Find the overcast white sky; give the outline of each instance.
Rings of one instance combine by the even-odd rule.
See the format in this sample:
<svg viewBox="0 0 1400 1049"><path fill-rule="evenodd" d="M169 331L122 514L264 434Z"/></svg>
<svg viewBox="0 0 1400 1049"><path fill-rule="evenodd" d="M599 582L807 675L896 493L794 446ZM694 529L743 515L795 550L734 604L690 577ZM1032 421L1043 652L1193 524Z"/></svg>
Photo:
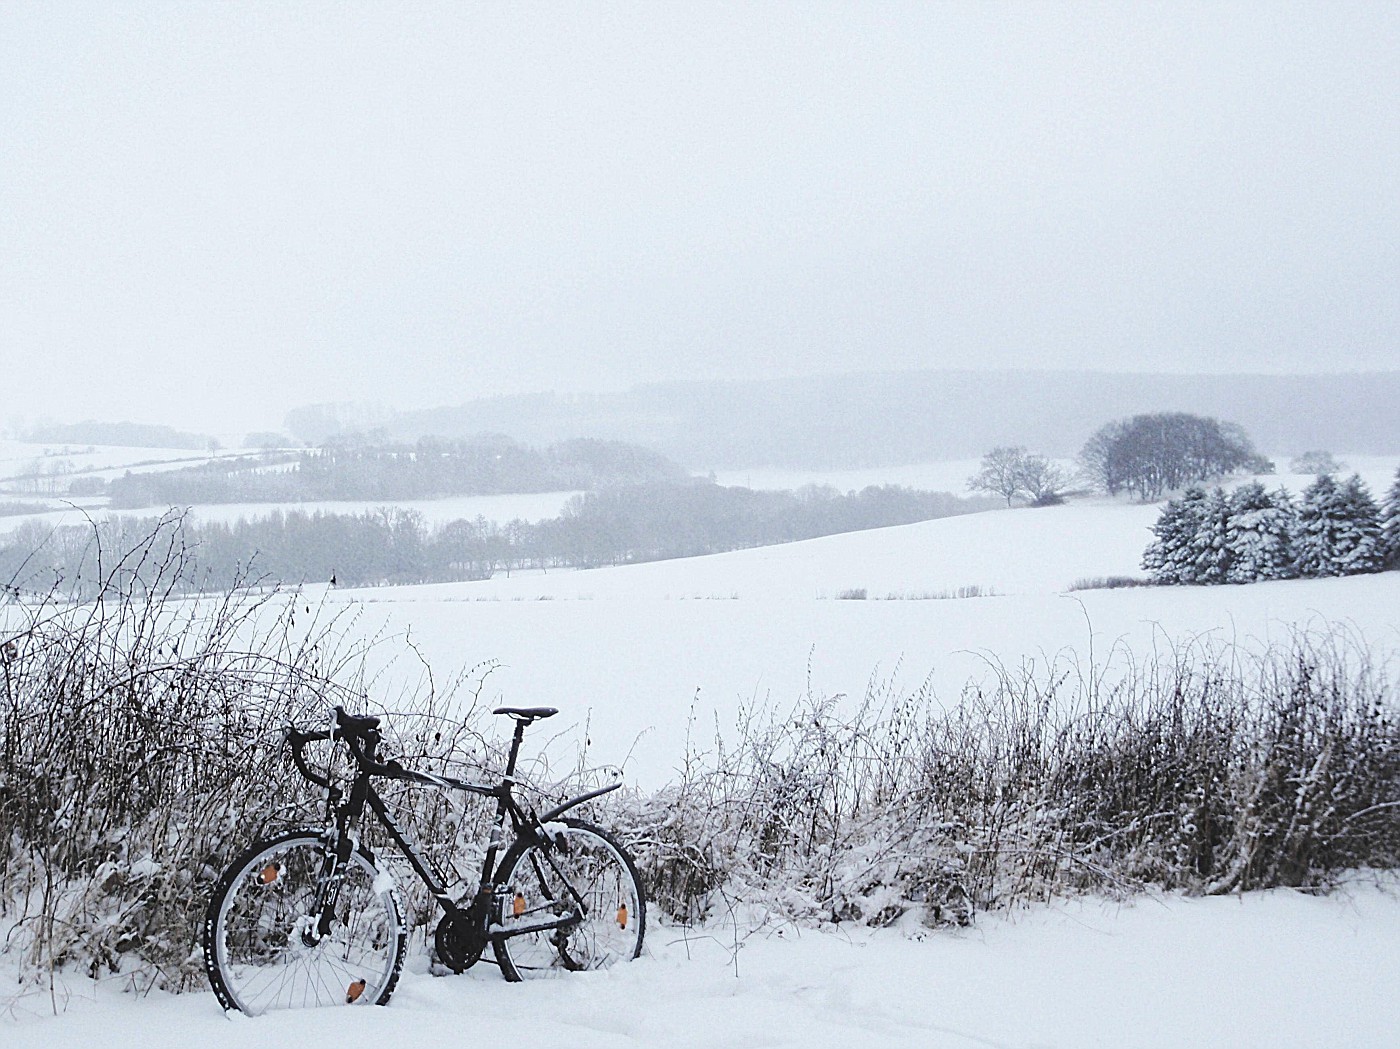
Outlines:
<svg viewBox="0 0 1400 1049"><path fill-rule="evenodd" d="M289 406L334 399L435 406L506 391L617 389L655 379L966 366L1196 371L1362 370L1400 368L1400 4L743 4L121 3L6 0L0 7L0 420L128 418L216 431L276 427Z"/></svg>

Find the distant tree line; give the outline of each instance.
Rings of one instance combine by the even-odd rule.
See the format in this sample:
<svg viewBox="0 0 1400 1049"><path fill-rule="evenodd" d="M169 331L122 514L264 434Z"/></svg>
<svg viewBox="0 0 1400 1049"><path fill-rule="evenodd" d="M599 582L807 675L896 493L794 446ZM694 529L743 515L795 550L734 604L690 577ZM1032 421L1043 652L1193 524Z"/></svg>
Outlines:
<svg viewBox="0 0 1400 1049"><path fill-rule="evenodd" d="M617 485L683 481L687 471L657 453L623 442L592 439L568 440L542 450L523 445L505 436L493 435L460 440L425 438L411 445L336 444L289 455L219 461L181 470L126 475L111 481L107 488L112 508L251 502L295 502L337 500L409 500L455 496L555 491Z"/></svg>
<svg viewBox="0 0 1400 1049"><path fill-rule="evenodd" d="M354 586L485 579L500 571L570 567L584 568L704 554L931 519L988 508L989 501L894 487L873 487L843 495L831 488L815 487L795 492L755 491L706 483L618 486L574 497L560 518L534 523L517 520L501 525L479 518L432 527L416 512L392 507L355 515L288 511L230 524L186 521L180 535L195 570L185 585L221 588L250 573L281 582L330 581ZM100 578L97 549L128 549L156 528L157 518L113 517L91 526L54 527L32 522L19 527L0 543L0 580L12 579L29 590Z"/></svg>
<svg viewBox="0 0 1400 1049"><path fill-rule="evenodd" d="M1137 495L1144 503L1160 499L1164 493L1238 471L1273 473L1273 463L1256 453L1242 427L1214 419L1175 412L1138 415L1104 425L1088 440L1080 454L1081 470L1092 483L1112 496L1124 491Z"/></svg>
<svg viewBox="0 0 1400 1049"><path fill-rule="evenodd" d="M1181 498L1168 501L1153 528L1155 538L1145 552L1142 564L1156 583L1175 584L1243 583L1274 579L1351 575L1400 567L1400 473L1398 469L1394 483L1380 507L1358 475L1342 483L1327 474L1319 475L1296 502L1284 488L1269 493L1258 481L1244 485L1227 494L1219 487L1210 493L1199 487L1188 488Z"/></svg>
<svg viewBox="0 0 1400 1049"><path fill-rule="evenodd" d="M396 413L372 405L318 405L288 414L282 428L306 444L320 444L339 432L380 430L393 440L410 441L428 433L455 438L485 431L505 432L539 447L582 433L643 443L680 462L728 470L747 468L847 469L976 458L997 444L1022 443L1055 459L1075 456L1097 423L1145 412L1175 410L1241 422L1260 449L1344 448L1356 454L1383 454L1400 447L1400 363L1388 371L1363 374L1234 376L1227 382L1201 375L1142 375L1062 371L929 370L799 377L756 381L717 380L652 383L619 392L492 397L444 407ZM455 391L443 388L442 401L450 404Z"/></svg>
<svg viewBox="0 0 1400 1049"><path fill-rule="evenodd" d="M200 449L218 445L212 437L177 430L169 426L121 422L84 421L72 424L47 424L36 426L21 434L20 439L27 442L118 446L148 448Z"/></svg>

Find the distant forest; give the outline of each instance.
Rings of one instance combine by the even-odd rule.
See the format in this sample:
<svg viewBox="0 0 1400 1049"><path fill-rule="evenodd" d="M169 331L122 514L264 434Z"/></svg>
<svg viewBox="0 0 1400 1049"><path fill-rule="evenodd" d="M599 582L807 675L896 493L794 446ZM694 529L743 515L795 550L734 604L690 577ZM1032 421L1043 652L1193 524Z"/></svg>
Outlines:
<svg viewBox="0 0 1400 1049"><path fill-rule="evenodd" d="M585 568L697 555L933 519L995 507L997 502L886 486L844 494L828 487L811 487L795 492L755 491L703 483L616 486L574 497L563 516L536 524L516 520L502 526L481 518L431 528L418 513L392 507L354 515L289 511L231 525L181 520L174 542L188 551L194 570L179 582L178 589L223 588L244 577L291 583L335 580L337 584L357 586L485 579L500 571L564 567ZM131 549L160 527L161 518L110 518L91 526L51 526L29 522L5 537L0 548L0 579L30 592L55 587L82 595L93 591L101 575L112 570L112 553ZM98 564L99 549L107 560L105 569Z"/></svg>
<svg viewBox="0 0 1400 1049"><path fill-rule="evenodd" d="M681 467L655 452L619 441L573 439L538 450L497 434L457 440L424 438L412 444L370 445L341 439L317 450L221 460L186 469L126 475L112 480L106 488L113 509L247 502L289 503L336 500L413 500L453 496L562 491L617 485L684 482L689 476Z"/></svg>
<svg viewBox="0 0 1400 1049"><path fill-rule="evenodd" d="M23 432L19 438L27 442L172 449L207 449L217 445L217 441L208 436L180 431L168 426L123 422L86 421L72 424L48 424L35 427Z"/></svg>
<svg viewBox="0 0 1400 1049"><path fill-rule="evenodd" d="M495 429L541 445L585 434L638 443L698 470L768 466L800 468L850 468L977 457L996 445L1026 445L1052 457L1072 457L1103 419L1164 412L1184 412L1230 419L1244 427L1266 454L1295 455L1316 447L1358 454L1389 454L1400 451L1400 371L1363 374L1283 375L1190 375L1071 372L918 371L835 375L761 381L699 381L643 385L621 393L564 396L549 394L473 400L451 407L396 413L378 407L331 404L305 407L289 413L285 425L297 437L313 444L346 432L376 432L390 439L411 441L426 433L455 437Z"/></svg>

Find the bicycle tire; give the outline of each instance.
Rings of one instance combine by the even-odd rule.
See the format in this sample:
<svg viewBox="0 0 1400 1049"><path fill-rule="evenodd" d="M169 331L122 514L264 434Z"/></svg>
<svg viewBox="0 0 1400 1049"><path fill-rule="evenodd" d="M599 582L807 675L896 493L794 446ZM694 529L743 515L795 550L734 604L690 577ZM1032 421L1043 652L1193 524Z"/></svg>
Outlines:
<svg viewBox="0 0 1400 1049"><path fill-rule="evenodd" d="M257 842L232 862L215 885L202 928L203 955L210 984L222 1008L257 1015L273 1009L311 1007L335 1004L387 1004L398 979L407 946L402 904L392 883L381 879L369 853L357 847L343 871L332 930L312 946L305 943L300 932L315 919L311 913L329 849L321 833L298 829Z"/></svg>
<svg viewBox="0 0 1400 1049"><path fill-rule="evenodd" d="M569 928L510 936L492 936L493 948L504 978L513 982L564 971L601 969L639 957L642 951L646 920L644 891L631 856L609 833L594 825L576 819L564 819L548 825L556 831L550 844L518 837L501 862L497 883L506 889L493 922L502 932L551 912L562 913L571 898L565 879L583 899L587 916Z"/></svg>

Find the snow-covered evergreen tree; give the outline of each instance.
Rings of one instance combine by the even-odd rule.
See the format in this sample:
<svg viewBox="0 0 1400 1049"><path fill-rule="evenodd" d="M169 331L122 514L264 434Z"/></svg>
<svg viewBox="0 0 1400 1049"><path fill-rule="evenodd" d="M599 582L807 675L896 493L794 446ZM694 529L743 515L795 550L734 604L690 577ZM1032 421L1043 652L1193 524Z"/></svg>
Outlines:
<svg viewBox="0 0 1400 1049"><path fill-rule="evenodd" d="M1229 497L1228 538L1230 556L1227 578L1232 584L1291 577L1294 572L1293 534L1296 518L1290 494L1281 488L1271 494L1257 481L1238 487Z"/></svg>
<svg viewBox="0 0 1400 1049"><path fill-rule="evenodd" d="M1400 468L1397 468L1394 481L1383 502L1380 517L1380 552L1385 568L1400 568Z"/></svg>
<svg viewBox="0 0 1400 1049"><path fill-rule="evenodd" d="M1222 489L1218 487L1205 496L1200 505L1199 516L1191 545L1192 560L1195 573L1195 581L1206 584L1222 584L1229 580L1232 557L1229 526L1230 512L1229 501Z"/></svg>
<svg viewBox="0 0 1400 1049"><path fill-rule="evenodd" d="M1379 547L1380 529L1375 501L1357 474L1340 486L1330 475L1321 475L1305 490L1299 510L1299 521L1295 549L1297 572L1305 576L1332 576L1377 571L1381 564Z"/></svg>
<svg viewBox="0 0 1400 1049"><path fill-rule="evenodd" d="M1356 473L1340 488L1345 512L1346 526L1339 535L1340 547L1337 555L1343 574L1374 573L1383 567L1379 510L1369 488Z"/></svg>
<svg viewBox="0 0 1400 1049"><path fill-rule="evenodd" d="M1151 574L1153 581L1160 584L1196 583L1193 545L1206 495L1202 488L1192 487L1187 489L1179 500L1169 500L1153 527L1154 539L1144 553L1142 567Z"/></svg>

